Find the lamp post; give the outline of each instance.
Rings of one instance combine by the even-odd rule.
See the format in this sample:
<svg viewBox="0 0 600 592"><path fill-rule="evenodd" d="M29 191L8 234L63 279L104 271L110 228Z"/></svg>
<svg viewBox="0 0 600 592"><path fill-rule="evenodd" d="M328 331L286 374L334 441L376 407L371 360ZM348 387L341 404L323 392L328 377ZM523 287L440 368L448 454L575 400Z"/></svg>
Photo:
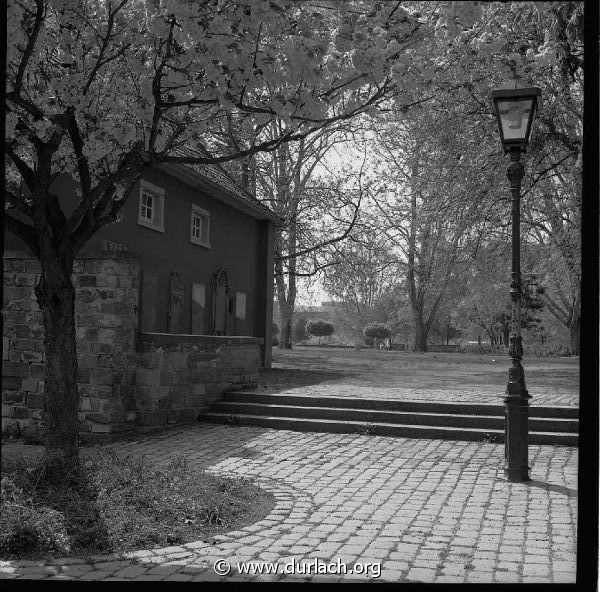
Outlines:
<svg viewBox="0 0 600 592"><path fill-rule="evenodd" d="M501 139L505 154L509 154L510 162L507 168L507 176L510 184L512 211L512 267L510 292L512 308L512 315L509 354L511 358L511 363L505 395L505 473L509 481L529 481L528 452L528 412L530 396L526 388L524 372L521 362L523 355L521 332L521 300L522 294L520 264L520 202L521 182L525 171L520 161L521 153L525 152L529 144L533 122L537 111L541 106L541 90L536 87L522 87L515 80L513 88L502 88L492 91L490 97L498 123Z"/></svg>

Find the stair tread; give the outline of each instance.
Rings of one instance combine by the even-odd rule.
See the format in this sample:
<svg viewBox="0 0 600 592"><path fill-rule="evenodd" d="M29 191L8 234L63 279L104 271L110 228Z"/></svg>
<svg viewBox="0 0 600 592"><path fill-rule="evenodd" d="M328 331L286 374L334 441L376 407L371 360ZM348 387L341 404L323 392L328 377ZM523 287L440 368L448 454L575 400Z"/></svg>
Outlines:
<svg viewBox="0 0 600 592"><path fill-rule="evenodd" d="M318 399L323 398L323 399L363 401L377 401L397 403L400 399L392 399L360 397L351 398L340 396L327 396L323 397L318 394L309 394L275 393L239 390L230 390L223 393L226 395L232 394L237 395L255 395L267 397L311 398ZM491 403L471 401L448 401L440 402L434 399L407 399L401 401L403 402L451 404L464 405L496 406L499 403ZM542 406L533 404L535 398L535 394L530 401L530 406L543 407L561 409L578 409L578 407L570 405L548 405ZM504 393L499 393L499 398L503 397Z"/></svg>
<svg viewBox="0 0 600 592"><path fill-rule="evenodd" d="M465 401L441 401L422 399L410 399L406 400L371 398L355 398L327 396L323 397L319 395L278 393L265 393L245 391L226 391L223 396L237 398L241 396L263 399L282 399L294 403L299 401L315 399L322 402L353 403L362 407L371 404L379 407L385 405L396 406L400 405L417 407L426 406L434 406L454 408L465 407L474 407L487 410L504 411L504 402L492 403ZM530 401L529 409L534 412L543 411L574 413L578 414L580 408L573 406L560 406L536 405L534 401ZM234 401L241 403L245 401ZM345 408L356 408L355 406Z"/></svg>
<svg viewBox="0 0 600 592"><path fill-rule="evenodd" d="M455 431L471 431L486 433L504 433L504 430L492 428L459 427L449 426L437 426L419 425L369 422L352 420L338 420L315 418L301 418L281 416L253 415L251 414L244 414L237 417L244 418L283 421L300 422L335 423L353 425L376 425L384 427L395 426L404 427L408 427L420 430L431 430L433 429ZM557 435L576 436L576 434L568 432L539 432L530 430L529 434L550 435L555 434ZM230 417L231 414L212 412L201 415L202 418L209 417L221 417L225 418Z"/></svg>
<svg viewBox="0 0 600 592"><path fill-rule="evenodd" d="M375 409L359 409L351 407L341 407L311 406L301 405L293 406L276 403L243 402L221 401L216 404L222 406L232 405L249 407L252 406L259 406L267 409L295 409L312 410L316 411L321 410L334 410L338 412L371 413L384 415L387 414L395 414L400 416L407 415L414 415L438 417L447 415L455 418L459 418L463 417L467 418L480 417L486 419L496 419L505 417L503 412L502 415L485 415L477 413L455 413L423 411L414 411ZM530 417L529 420L533 419L539 421L574 422L579 420L574 418L546 418Z"/></svg>

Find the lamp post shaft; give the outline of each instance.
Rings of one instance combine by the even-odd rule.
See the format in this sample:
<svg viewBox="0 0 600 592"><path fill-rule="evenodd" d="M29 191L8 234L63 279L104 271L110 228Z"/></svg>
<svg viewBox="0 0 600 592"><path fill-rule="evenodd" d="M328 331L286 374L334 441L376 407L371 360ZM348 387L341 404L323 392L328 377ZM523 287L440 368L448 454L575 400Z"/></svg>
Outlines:
<svg viewBox="0 0 600 592"><path fill-rule="evenodd" d="M522 364L523 350L521 332L521 284L520 261L520 200L521 184L524 172L520 159L521 149L510 149L510 163L507 169L507 176L510 184L512 212L512 267L510 292L512 313L509 354L511 358L505 401L505 473L510 481L527 481L529 477L528 456L528 416L530 396L527 392Z"/></svg>

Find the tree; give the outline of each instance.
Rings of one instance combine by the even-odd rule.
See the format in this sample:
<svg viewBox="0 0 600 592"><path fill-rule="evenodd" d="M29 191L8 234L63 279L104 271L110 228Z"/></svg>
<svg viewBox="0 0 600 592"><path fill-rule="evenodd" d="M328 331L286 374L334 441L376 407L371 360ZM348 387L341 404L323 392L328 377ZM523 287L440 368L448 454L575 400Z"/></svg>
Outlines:
<svg viewBox="0 0 600 592"><path fill-rule="evenodd" d="M309 321L306 325L306 330L310 335L319 336L319 346L321 343L321 336L328 336L332 335L335 331L334 325L327 321L317 320Z"/></svg>
<svg viewBox="0 0 600 592"><path fill-rule="evenodd" d="M309 339L310 335L308 333L306 329L307 319L303 317L295 319L293 330L293 340L296 342L303 342Z"/></svg>
<svg viewBox="0 0 600 592"><path fill-rule="evenodd" d="M463 99L471 117L483 118L489 115L486 96L491 88L516 76L524 82L542 87L544 105L537 118L528 157L523 195L524 239L538 242L544 249L541 261L551 262L542 273L546 289L542 297L549 312L570 331L571 351L579 352L581 281L580 259L581 199L581 159L583 124L583 42L584 2L525 3L480 4L480 15L475 16L476 26L470 29L463 28L459 35L450 30L448 36L439 35L447 40L446 63L462 64L470 73L471 81L457 97ZM443 20L455 31L461 17L450 14Z"/></svg>
<svg viewBox="0 0 600 592"><path fill-rule="evenodd" d="M528 171L524 188L524 216L531 226L524 225L523 241L536 240L545 246L554 271L546 277L545 306L570 329L574 349L578 341L580 288L579 252L580 206L580 171L582 119L583 4L578 2L524 3L487 3L459 2L434 4L416 2L423 22L435 22L435 34L416 50L407 63L407 71L418 72L419 87L411 90L403 98L424 108L404 111L399 101L388 109L392 123L398 110L400 125L393 128L379 118L377 126L387 132L389 166L380 173L389 186L390 175L404 168L403 198L406 205L410 197L417 208L390 206L386 190L378 198L382 213L404 251L408 271L407 283L415 318L415 348L426 347L424 336L436 321L436 315L444 298L445 270L450 270L437 255L431 259L431 246L435 245L436 228L427 218L430 207L423 208L423 199L434 206L441 196L443 204L475 197L483 200L484 207L473 206L471 220L478 222L467 236L471 243L470 256L474 256L477 246L505 234L510 215L506 200L505 160L499 145L496 126L489 107L488 95L491 89L516 77L527 83L544 87L544 107L539 117L526 164ZM410 139L409 159L402 152L402 142L389 143L407 133ZM445 207L439 210L456 230L460 218ZM446 229L447 254L453 253L454 230ZM465 253L460 239L457 248Z"/></svg>
<svg viewBox="0 0 600 592"><path fill-rule="evenodd" d="M432 328L432 329L441 339L447 345L449 345L451 340L458 339L463 335L462 331L452 323L456 323L455 317L456 315L446 309L442 314L438 314L436 321Z"/></svg>
<svg viewBox="0 0 600 592"><path fill-rule="evenodd" d="M45 442L47 454L64 460L78 459L78 398L74 311L73 262L79 251L100 228L117 220L118 213L144 169L163 163L194 164L226 162L279 148L283 143L309 137L312 132L359 114L399 89L403 74L392 68L408 44L416 43L419 22L398 5L354 2L335 6L277 1L260 2L220 0L200 3L176 0L164 4L147 0L102 1L98 0L26 0L10 1L6 83L7 229L21 238L40 262L42 271L35 293L42 312L45 332ZM215 126L230 116L255 139L251 145L225 150ZM64 212L53 182L64 171L77 181L80 202L70 214ZM261 131L278 117L287 123L279 136L264 138Z"/></svg>
<svg viewBox="0 0 600 592"><path fill-rule="evenodd" d="M385 320L385 325L391 330L390 342L399 337L403 340L405 344L409 343L413 328L413 324L412 312L405 288L401 283L396 283L387 288L382 295L377 304L377 310L381 312L382 316Z"/></svg>
<svg viewBox="0 0 600 592"><path fill-rule="evenodd" d="M378 347L379 343L386 339L389 339L391 336L391 332L390 328L385 325L381 323L373 323L366 326L364 332L365 337L374 340L375 347Z"/></svg>
<svg viewBox="0 0 600 592"><path fill-rule="evenodd" d="M398 281L395 256L387 249L385 237L361 224L355 228L353 233L345 242L334 247L337 263L324 270L323 283L325 291L336 300L336 323L349 331L352 335L356 346L360 346L364 342L363 331L365 326L371 322L384 321L384 311L377 306L386 291Z"/></svg>
<svg viewBox="0 0 600 592"><path fill-rule="evenodd" d="M273 322L272 327L272 338L271 342L273 346L277 346L279 344L279 340L278 336L279 332L279 328L277 324Z"/></svg>
<svg viewBox="0 0 600 592"><path fill-rule="evenodd" d="M343 141L348 129L346 124L342 130L338 127L322 130L294 144L286 144L256 159L255 174L259 198L263 199L284 220L284 225L277 229L275 240L275 273L276 293L282 322L281 349L292 349L292 320L295 308L299 278L311 277L330 264L327 247L346 238L354 227L362 197L360 177L353 188L353 175L342 169L324 178L322 173L317 177L318 166L335 145ZM284 125L280 122L273 122L272 134L277 134Z"/></svg>
<svg viewBox="0 0 600 592"><path fill-rule="evenodd" d="M398 120L394 111L379 129L376 167L384 181L373 200L376 207L373 224L383 229L385 235L398 251L414 322L414 351L426 351L429 332L436 322L437 314L453 285L460 281L461 274L468 266L494 207L483 213L491 203L489 187L476 187L478 174L471 176L473 163L465 162L448 148L451 133L456 129L456 123L448 112L432 104L426 109L413 109L405 118Z"/></svg>
<svg viewBox="0 0 600 592"><path fill-rule="evenodd" d="M508 347L512 319L509 292L510 241L490 241L480 248L469 270L463 277L463 286L451 318L455 327L466 334L475 334L478 338L486 333L491 345ZM521 329L537 332L541 330L540 312L543 307L543 302L540 297L543 288L533 272L538 249L526 248L522 255L523 271Z"/></svg>

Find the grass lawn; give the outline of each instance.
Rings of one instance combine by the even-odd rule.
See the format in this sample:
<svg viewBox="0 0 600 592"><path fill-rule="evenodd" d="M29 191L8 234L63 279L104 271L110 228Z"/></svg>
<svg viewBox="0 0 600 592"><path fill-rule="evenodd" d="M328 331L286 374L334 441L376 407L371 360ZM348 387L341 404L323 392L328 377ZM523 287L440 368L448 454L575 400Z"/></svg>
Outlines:
<svg viewBox="0 0 600 592"><path fill-rule="evenodd" d="M341 396L426 398L433 399L501 402L508 377L510 358L505 356L452 353L422 353L391 351L341 349L297 346L294 350L273 349L273 369L261 372L259 387L262 392L286 392L334 396L337 389ZM528 390L533 397L530 404L578 405L579 392L579 361L578 357L558 358L524 357L523 362Z"/></svg>

